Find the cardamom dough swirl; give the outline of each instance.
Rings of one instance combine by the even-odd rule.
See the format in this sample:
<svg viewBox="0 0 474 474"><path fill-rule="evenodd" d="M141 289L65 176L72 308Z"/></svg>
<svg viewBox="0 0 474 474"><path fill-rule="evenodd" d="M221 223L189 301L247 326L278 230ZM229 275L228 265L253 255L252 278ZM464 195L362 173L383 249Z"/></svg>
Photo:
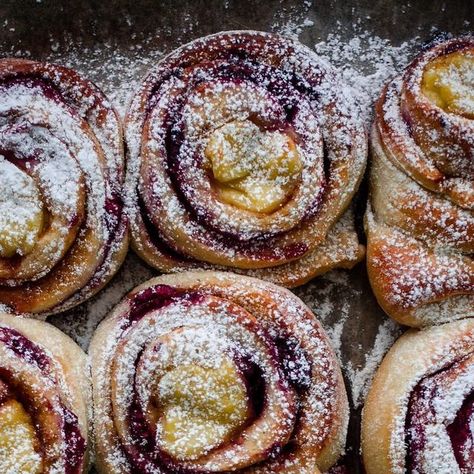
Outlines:
<svg viewBox="0 0 474 474"><path fill-rule="evenodd" d="M0 63L0 184L2 191L0 198L0 303L9 307L11 311L41 316L62 311L80 303L101 289L115 273L123 260L128 246L127 223L121 196L124 173L122 133L117 114L99 89L73 71L59 66L18 59L2 59Z"/></svg>
<svg viewBox="0 0 474 474"><path fill-rule="evenodd" d="M312 474L334 466L344 447L348 417L347 397L339 367L326 335L315 317L301 301L287 290L253 278L218 272L184 272L150 280L132 291L101 324L94 335L90 349L92 369L96 440L96 464L100 473L202 473L219 472Z"/></svg>
<svg viewBox="0 0 474 474"><path fill-rule="evenodd" d="M84 474L88 472L89 464L88 409L90 393L89 379L86 370L86 355L70 338L48 323L0 313L0 471L5 473L42 474Z"/></svg>
<svg viewBox="0 0 474 474"><path fill-rule="evenodd" d="M433 474L466 474L474 472L474 435L473 430L474 408L474 319L467 319L420 330L411 329L400 338L389 351L378 370L367 398L363 413L362 428L362 451L367 474Z"/></svg>
<svg viewBox="0 0 474 474"><path fill-rule="evenodd" d="M474 41L471 36L436 44L423 52L409 65L402 75L387 85L377 103L372 135L371 197L366 222L368 238L367 257L369 278L378 301L387 313L401 323L412 326L422 326L474 316L474 84L472 80L474 72Z"/></svg>
<svg viewBox="0 0 474 474"><path fill-rule="evenodd" d="M290 287L299 285L334 267L350 268L362 258L364 249L359 245L349 205L362 177L366 162L366 133L350 89L344 85L334 69L308 49L295 41L273 34L245 31L221 33L202 38L180 48L165 58L150 72L133 98L126 119L125 133L128 151L127 207L130 217L133 249L150 265L165 273L198 268L228 268Z"/></svg>

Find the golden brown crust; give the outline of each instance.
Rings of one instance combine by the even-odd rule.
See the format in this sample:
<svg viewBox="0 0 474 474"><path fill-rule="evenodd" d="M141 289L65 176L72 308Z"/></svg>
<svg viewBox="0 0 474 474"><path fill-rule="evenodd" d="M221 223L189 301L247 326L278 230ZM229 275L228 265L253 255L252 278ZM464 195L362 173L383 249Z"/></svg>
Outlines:
<svg viewBox="0 0 474 474"><path fill-rule="evenodd" d="M371 387L364 407L362 421L362 453L367 474L396 474L408 472L406 464L407 454L406 432L405 428L408 410L408 402L414 389L422 380L430 377L459 360L472 354L474 345L474 320L469 319L420 330L410 330L397 341L387 354L377 372ZM428 439L422 448L427 450L426 459L445 459L452 462L448 455L452 447L440 442L437 446L437 452L428 452L434 444ZM441 463L437 468L441 472L458 472L449 469L449 465ZM442 425L442 429L446 430L447 426Z"/></svg>
<svg viewBox="0 0 474 474"><path fill-rule="evenodd" d="M78 304L99 291L115 273L125 257L128 245L126 216L122 209L121 195L124 176L123 140L121 125L117 114L97 87L71 70L60 66L25 60L7 58L0 61L1 114L6 122L0 134L3 161L2 176L15 170L34 183L40 194L39 205L42 211L42 227L33 248L25 253L16 253L12 256L0 254L0 303L9 306L13 311L43 316L59 312Z"/></svg>
<svg viewBox="0 0 474 474"><path fill-rule="evenodd" d="M218 272L184 272L179 274L164 276L149 281L132 291L126 298L97 329L90 347L94 393L95 429L102 436L96 440L97 465L101 473L129 473L131 459L123 440L115 427L121 425L119 410L111 405L111 395L120 393L128 376L122 372L120 378L112 377L112 368L116 362L119 351L128 353L136 344L140 345L140 328L149 318L158 336L168 318L177 318L176 324L180 331L192 326L191 334L199 335L201 307L216 308L217 300L226 303L226 315L222 319L229 337L236 337L240 330L237 315L256 324L277 339L284 334L298 346L312 366L308 387L301 392L295 391L300 406L297 424L292 435L291 452L277 456L272 460L266 458L267 454L262 453L264 462L253 466L251 462L236 472L250 472L314 473L316 465L325 471L336 462L344 446L348 412L347 400L341 373L333 352L321 327L310 311L290 292L274 285L253 278ZM216 461L221 450L226 460L239 459L238 446L231 443L209 454ZM140 312L140 319L129 329L125 329L127 318L133 317L144 294L148 295L144 315ZM181 294L168 308L162 299L153 299L150 292L158 291ZM187 307L185 319L180 323L179 314L172 316L174 306L185 300L192 302ZM264 408L263 415L248 428L249 433L270 416ZM212 336L221 323L219 318L205 330ZM275 437L279 430L273 429L261 434L261 443L268 436ZM276 393L270 378L266 381L269 397ZM254 342L252 352L257 355L263 350L260 342ZM171 325L166 334L173 334L173 323L167 323ZM216 303L206 303L209 298L216 299ZM216 343L226 341L215 336ZM206 471L207 464L202 460L202 468ZM219 468L214 465L215 472L222 472ZM246 344L242 338L240 344Z"/></svg>
<svg viewBox="0 0 474 474"><path fill-rule="evenodd" d="M366 218L366 228L368 236L367 262L370 281L379 303L388 314L400 322L412 326L421 326L474 316L474 262L472 256L474 252L474 171L469 163L474 149L474 125L472 119L444 111L423 94L421 86L424 69L433 61L453 52L473 55L474 41L468 38L440 43L421 54L407 69L401 78L396 79L386 87L376 106L376 114L371 136L372 163L370 183L371 192L370 203Z"/></svg>
<svg viewBox="0 0 474 474"><path fill-rule="evenodd" d="M163 272L171 272L198 269L231 269L288 286L299 285L316 275L335 267L352 267L362 258L363 248L359 245L352 218L346 214L343 234L335 228L346 211L363 175L366 158L366 134L353 98L332 69L307 49L293 41L276 35L247 31L238 31L217 34L197 40L170 54L151 71L132 101L126 120L126 138L129 152L128 207L131 220L132 247L148 263ZM208 136L223 124L248 116L257 123L269 119L268 129L284 130L294 136L304 163L299 182L291 197L278 209L268 214L244 210L218 199L209 174L203 167L202 151ZM239 106L243 110L228 110L223 106L225 94L233 94L243 86L252 100ZM269 74L290 91L280 98L276 89L262 87L261 74ZM212 124L201 125L200 115L220 114L220 108L227 110ZM287 75L303 78L306 85L297 89L287 83ZM293 107L296 116L283 112L283 101L299 104ZM214 91L206 101L200 95L208 87ZM177 136L172 135L178 127L184 127ZM320 262L320 255L329 251L329 255ZM191 101L198 97L199 107ZM184 105L179 102L182 97L186 97ZM308 98L318 96L317 102ZM246 110L258 106L258 110Z"/></svg>
<svg viewBox="0 0 474 474"><path fill-rule="evenodd" d="M415 180L428 189L445 195L461 206L471 210L474 206L472 176L472 167L469 163L471 158L473 125L472 120L461 115L447 112L436 105L422 92L422 80L425 67L435 60L454 52L471 55L474 47L474 39L467 37L439 43L424 51L407 67L401 79L397 79L388 85L376 105L376 127L382 138L383 145L390 157ZM400 114L402 121L390 114Z"/></svg>
<svg viewBox="0 0 474 474"><path fill-rule="evenodd" d="M359 243L357 235L354 231L354 216L350 208L330 230L324 242L306 255L299 259L273 268L271 272L266 269L258 269L245 272L247 275L264 279L273 283L290 288L301 286L317 276L321 275L335 268L350 269L365 258L365 246ZM233 270L237 273L242 273L237 269Z"/></svg>
<svg viewBox="0 0 474 474"><path fill-rule="evenodd" d="M27 339L26 357L23 361L20 356L16 355L16 361L10 366L9 371L15 366L19 372L12 371L9 376L10 383L18 391L22 385L27 390L40 390L32 404L24 407L31 412L38 433L48 433L50 438L59 440L59 447L42 445L42 449L51 457L51 453L56 453L53 459L58 472L65 472L64 462L67 456L78 456L70 473L89 472L89 414L91 393L86 355L75 342L59 330L48 323L0 313L0 327L4 333L1 350L4 357L11 357L12 353L9 347L9 337L15 338L18 333ZM77 420L71 423L78 428L83 440L78 443L72 442L78 451L65 447L65 434L58 432L59 428L54 422L41 427L42 418L35 419L36 416L47 416L48 411L57 410L58 399L61 406L65 407ZM50 392L50 399L44 398L53 406L41 406L42 400L40 393L43 389ZM36 346L44 355L37 356L29 344ZM48 368L41 373L36 372L43 364ZM18 341L16 346L18 351L22 347L23 341ZM1 365L4 372L7 361L5 358ZM44 462L45 470L48 465L46 456ZM26 400L21 395L19 400ZM27 387L30 382L35 385ZM49 465L49 469L53 469L53 465ZM14 331L11 335L8 331ZM2 383L6 380L2 377Z"/></svg>

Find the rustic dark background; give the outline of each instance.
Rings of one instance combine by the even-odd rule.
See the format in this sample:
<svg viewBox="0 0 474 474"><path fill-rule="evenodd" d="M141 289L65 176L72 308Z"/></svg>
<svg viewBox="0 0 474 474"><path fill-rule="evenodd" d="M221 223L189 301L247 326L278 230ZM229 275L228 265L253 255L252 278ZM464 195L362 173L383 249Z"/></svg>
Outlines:
<svg viewBox="0 0 474 474"><path fill-rule="evenodd" d="M156 33L155 40L147 46L168 50L196 37L223 30L245 28L263 30L272 30L275 24L302 14L314 22L313 26L305 29L300 39L309 45L326 38L339 21L346 25L358 24L380 36L400 42L412 38L415 33L428 41L436 31L456 33L465 32L470 27L465 22L474 20L474 0L414 0L410 1L384 0L225 0L129 0L72 0L68 1L42 0L1 0L0 5L0 18L8 21L8 26L4 26L0 34L0 41L29 49L34 57L40 58L48 54L51 37L57 40L60 46L69 47L71 39L89 46L98 42L107 42L116 45L138 43ZM193 27L183 28L183 22L192 22Z"/></svg>
<svg viewBox="0 0 474 474"><path fill-rule="evenodd" d="M337 29L342 38L351 38L355 31L367 30L397 45L416 36L420 37L420 45L443 33L456 34L470 32L474 18L474 0L414 0L410 2L391 0L330 0L326 1L266 0L217 0L175 1L137 0L133 1L81 0L60 1L46 0L0 0L0 55L23 55L26 50L31 58L40 60L50 57L51 50L64 52L101 46L141 55L157 50L166 52L192 39L214 32L231 29L252 29L272 31L287 23L309 20L314 23L304 28L299 36L301 41L311 47ZM350 312L342 337L341 359L343 363L350 361L355 368L363 366L368 349L372 345L379 326L385 317L371 294L363 263L348 274L344 284L334 284L334 278L320 278L296 292L306 301L317 301L319 294L331 300L331 313L324 321L328 329L334 330L345 303ZM130 255L109 289L99 295L90 302L65 315L53 318L53 322L78 339L78 333L84 346L84 338L104 315L103 312L120 299L123 293L154 273L134 256ZM353 409L349 437L347 463L351 474L362 473L359 461L359 409ZM102 304L101 299L107 298L107 304Z"/></svg>

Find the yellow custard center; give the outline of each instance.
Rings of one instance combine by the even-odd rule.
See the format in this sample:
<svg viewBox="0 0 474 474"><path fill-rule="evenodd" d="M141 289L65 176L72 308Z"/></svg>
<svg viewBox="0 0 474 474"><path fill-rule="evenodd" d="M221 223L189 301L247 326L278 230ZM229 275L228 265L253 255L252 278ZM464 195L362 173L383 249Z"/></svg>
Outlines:
<svg viewBox="0 0 474 474"><path fill-rule="evenodd" d="M209 368L196 365L184 365L169 371L160 379L158 401L162 409L161 429L161 442L163 449L176 459L183 460L190 460L198 458L231 438L234 433L245 423L249 416L246 385L231 360L225 360L219 368Z"/></svg>
<svg viewBox="0 0 474 474"><path fill-rule="evenodd" d="M33 179L14 165L1 157L0 159L0 257L8 258L18 255L22 256L30 253L35 245L42 230L44 220L40 193Z"/></svg>
<svg viewBox="0 0 474 474"><path fill-rule="evenodd" d="M41 456L34 448L39 445L33 425L32 420L21 404L15 400L9 400L0 407L0 473L18 472L24 474L36 474L42 472L42 461Z"/></svg>
<svg viewBox="0 0 474 474"><path fill-rule="evenodd" d="M422 90L423 94L439 107L448 112L464 116L471 119L474 119L474 54L459 52L455 52L436 59L428 64L425 69L422 80Z"/></svg>
<svg viewBox="0 0 474 474"><path fill-rule="evenodd" d="M293 191L300 177L302 165L296 145L292 138L287 134L276 131L263 131L251 121L234 121L223 126L214 131L208 142L205 153L212 171L219 197L224 202L246 210L263 213L271 213L280 207L288 198Z"/></svg>

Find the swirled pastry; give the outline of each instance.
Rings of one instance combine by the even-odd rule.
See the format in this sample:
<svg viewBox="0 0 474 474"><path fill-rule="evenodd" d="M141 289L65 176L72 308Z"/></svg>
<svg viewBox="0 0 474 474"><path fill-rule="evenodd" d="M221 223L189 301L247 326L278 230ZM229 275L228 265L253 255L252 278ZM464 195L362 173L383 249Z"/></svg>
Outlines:
<svg viewBox="0 0 474 474"><path fill-rule="evenodd" d="M368 271L372 286L379 302L387 313L404 324L418 326L441 322L474 315L474 67L474 39L462 38L436 44L419 55L403 73L386 87L376 106L376 115L372 133L371 205L367 215L368 251Z"/></svg>
<svg viewBox="0 0 474 474"><path fill-rule="evenodd" d="M362 430L362 451L367 474L468 474L474 472L474 439L473 431L474 401L474 319L467 319L418 331L411 329L399 339L388 353L377 372L364 407Z"/></svg>
<svg viewBox="0 0 474 474"><path fill-rule="evenodd" d="M288 286L296 286L333 267L351 267L362 258L364 249L359 244L348 207L364 171L366 159L366 135L349 88L343 84L334 70L312 52L295 41L273 34L239 31L217 34L197 40L170 54L150 72L132 100L126 120L129 171L127 192L133 247L149 264L163 272L200 268L227 267Z"/></svg>
<svg viewBox="0 0 474 474"><path fill-rule="evenodd" d="M16 312L43 314L59 312L78 304L102 288L116 271L124 258L128 244L126 216L122 211L123 151L121 128L117 115L99 89L73 71L59 66L18 59L2 59L0 66L0 302Z"/></svg>
<svg viewBox="0 0 474 474"><path fill-rule="evenodd" d="M326 335L311 311L296 297L287 290L253 278L217 272L184 272L151 280L132 291L112 312L97 329L90 347L92 366L95 421L97 466L100 472L109 474L130 473L221 472L314 474L335 464L344 447L348 417L347 397L339 367Z"/></svg>
<svg viewBox="0 0 474 474"><path fill-rule="evenodd" d="M88 423L87 406L90 393L85 354L71 339L54 327L44 322L20 318L16 316L0 313L0 472L7 474L80 474L88 472Z"/></svg>

